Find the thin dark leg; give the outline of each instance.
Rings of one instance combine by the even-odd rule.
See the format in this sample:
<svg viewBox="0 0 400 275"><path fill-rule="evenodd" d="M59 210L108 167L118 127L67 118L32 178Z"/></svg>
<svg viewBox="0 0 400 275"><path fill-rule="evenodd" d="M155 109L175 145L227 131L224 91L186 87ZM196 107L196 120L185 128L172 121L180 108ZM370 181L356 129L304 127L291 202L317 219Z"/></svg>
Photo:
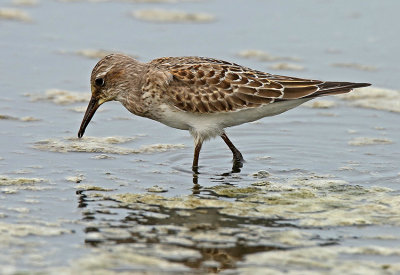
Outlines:
<svg viewBox="0 0 400 275"><path fill-rule="evenodd" d="M233 159L234 163L238 163L242 164L244 161L243 157L241 153L233 144L229 139L227 135L224 132L221 136L221 137L228 146L232 152L233 154Z"/></svg>
<svg viewBox="0 0 400 275"><path fill-rule="evenodd" d="M198 173L198 165L199 157L202 146L202 142L200 141L196 143L194 152L194 156L192 168L193 172Z"/></svg>

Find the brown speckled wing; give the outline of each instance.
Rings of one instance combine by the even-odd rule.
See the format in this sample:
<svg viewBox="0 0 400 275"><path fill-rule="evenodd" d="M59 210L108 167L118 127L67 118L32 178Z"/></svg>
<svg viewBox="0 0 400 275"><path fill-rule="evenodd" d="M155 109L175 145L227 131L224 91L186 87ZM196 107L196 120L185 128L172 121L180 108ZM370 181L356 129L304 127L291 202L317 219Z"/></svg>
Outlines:
<svg viewBox="0 0 400 275"><path fill-rule="evenodd" d="M328 82L274 75L250 69L236 64L214 59L198 57L181 57L177 58L162 58L154 60L150 63L155 67L163 71L166 70L173 76L164 92L168 95L173 105L182 110L197 113L205 113L226 112L235 111L247 108L253 108L279 101L319 96L328 93L341 93L350 91L351 87L341 87L347 83L337 82Z"/></svg>

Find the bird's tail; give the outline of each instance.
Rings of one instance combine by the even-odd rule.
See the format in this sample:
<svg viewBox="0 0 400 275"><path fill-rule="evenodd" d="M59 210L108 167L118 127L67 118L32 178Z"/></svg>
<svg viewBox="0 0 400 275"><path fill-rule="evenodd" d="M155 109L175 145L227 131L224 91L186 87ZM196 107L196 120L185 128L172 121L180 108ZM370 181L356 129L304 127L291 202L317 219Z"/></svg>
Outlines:
<svg viewBox="0 0 400 275"><path fill-rule="evenodd" d="M347 93L351 91L356 88L360 88L369 86L372 84L368 83L362 83L342 82L325 82L318 85L319 88L320 89L311 95L307 96L308 97L317 97L327 95L333 95L338 94Z"/></svg>

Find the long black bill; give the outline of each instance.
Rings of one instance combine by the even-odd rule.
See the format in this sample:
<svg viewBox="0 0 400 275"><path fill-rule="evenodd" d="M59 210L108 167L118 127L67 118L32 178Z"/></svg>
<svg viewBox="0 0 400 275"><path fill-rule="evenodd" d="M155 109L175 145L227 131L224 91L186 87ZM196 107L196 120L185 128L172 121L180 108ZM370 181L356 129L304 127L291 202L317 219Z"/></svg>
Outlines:
<svg viewBox="0 0 400 275"><path fill-rule="evenodd" d="M78 133L78 137L81 138L84 134L87 126L91 120L96 111L100 105L99 102L99 100L93 97L92 96L89 103L83 119Z"/></svg>

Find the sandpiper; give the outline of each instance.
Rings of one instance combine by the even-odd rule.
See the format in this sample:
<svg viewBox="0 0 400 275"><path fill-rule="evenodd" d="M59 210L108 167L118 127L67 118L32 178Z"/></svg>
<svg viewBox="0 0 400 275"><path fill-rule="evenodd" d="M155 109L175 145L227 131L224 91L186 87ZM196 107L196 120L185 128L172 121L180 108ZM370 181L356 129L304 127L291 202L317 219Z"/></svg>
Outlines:
<svg viewBox="0 0 400 275"><path fill-rule="evenodd" d="M351 92L353 88L368 87L370 83L331 82L276 75L255 70L233 63L217 59L202 57L166 57L155 59L148 63L142 63L124 54L111 54L100 60L93 69L90 80L92 95L78 133L79 139L83 136L86 128L99 106L108 101L116 100L120 102L133 114L155 120L171 127L183 130L189 130L194 139L195 146L192 170L197 171L200 151L204 141L219 135L232 151L234 163L242 165L243 159L242 155L229 139L224 130L225 128L242 124L282 113L316 97Z"/></svg>

